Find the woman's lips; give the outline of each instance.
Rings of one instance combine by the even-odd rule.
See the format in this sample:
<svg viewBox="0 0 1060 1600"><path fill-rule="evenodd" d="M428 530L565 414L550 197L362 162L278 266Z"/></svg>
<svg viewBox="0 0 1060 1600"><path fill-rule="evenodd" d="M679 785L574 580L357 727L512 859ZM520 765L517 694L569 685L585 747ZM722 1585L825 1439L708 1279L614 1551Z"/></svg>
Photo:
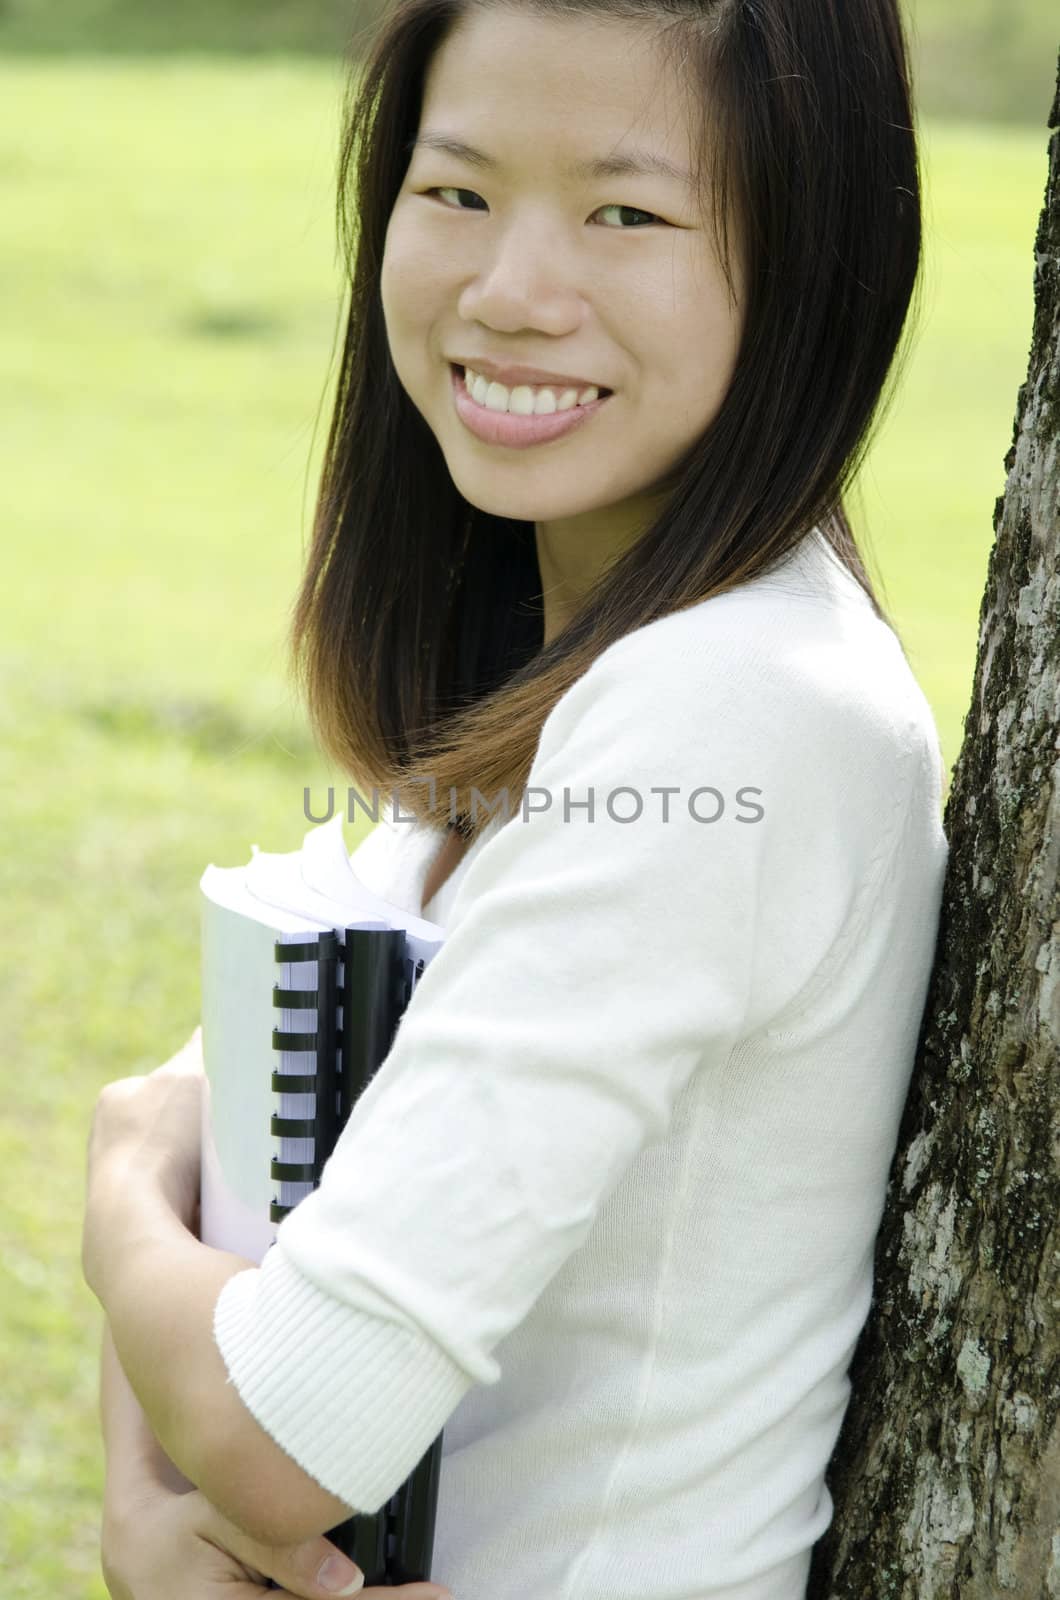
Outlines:
<svg viewBox="0 0 1060 1600"><path fill-rule="evenodd" d="M491 410L476 402L465 386L463 368L450 364L451 380L455 408L460 419L477 438L484 442L519 449L550 441L575 430L589 420L613 395L608 394L583 406L576 406L566 411L543 415L525 416Z"/></svg>

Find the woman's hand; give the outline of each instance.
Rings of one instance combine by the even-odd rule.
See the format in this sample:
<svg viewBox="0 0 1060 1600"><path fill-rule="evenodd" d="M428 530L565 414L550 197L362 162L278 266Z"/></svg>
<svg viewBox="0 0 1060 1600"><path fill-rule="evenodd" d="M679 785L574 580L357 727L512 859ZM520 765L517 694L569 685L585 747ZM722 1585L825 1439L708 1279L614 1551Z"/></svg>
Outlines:
<svg viewBox="0 0 1060 1600"><path fill-rule="evenodd" d="M295 1546L260 1545L222 1515L198 1490L179 1494L150 1485L120 1519L105 1515L102 1534L102 1572L111 1600L251 1600L270 1595L275 1600L332 1600L338 1594L354 1592L340 1587L325 1588L317 1578L327 1558L335 1557L347 1570L339 1585L356 1577L356 1570L324 1535ZM358 1592L362 1600L449 1600L449 1592L437 1583L423 1582L397 1586L361 1588ZM281 1588L266 1586L271 1577Z"/></svg>
<svg viewBox="0 0 1060 1600"><path fill-rule="evenodd" d="M202 1060L201 1029L197 1027L183 1048L151 1074L114 1080L103 1088L96 1103L88 1146L85 1212L82 1243L82 1268L86 1282L99 1296L107 1240L113 1225L114 1208L128 1203L128 1195L153 1184L184 1225L198 1237L199 1220L202 1120L206 1080Z"/></svg>

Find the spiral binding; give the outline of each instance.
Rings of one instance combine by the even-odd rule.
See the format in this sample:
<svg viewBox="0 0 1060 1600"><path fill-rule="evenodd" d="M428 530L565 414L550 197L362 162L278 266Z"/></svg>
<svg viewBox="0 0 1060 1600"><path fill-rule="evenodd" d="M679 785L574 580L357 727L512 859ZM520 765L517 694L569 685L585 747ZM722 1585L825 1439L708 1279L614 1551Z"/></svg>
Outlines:
<svg viewBox="0 0 1060 1600"><path fill-rule="evenodd" d="M277 964L316 963L316 987L273 986L273 1006L287 1012L304 1012L312 1018L312 1028L273 1029L272 1049L306 1057L306 1067L292 1069L289 1062L271 1074L275 1094L312 1096L313 1113L299 1116L272 1114L271 1133L280 1142L280 1153L271 1159L271 1178L280 1185L303 1185L307 1194L319 1184L325 1164L355 1104L388 1053L396 1028L424 969L424 960L410 960L402 930L349 928L321 934L311 941L274 942ZM443 1437L440 1433L405 1483L377 1513L356 1515L328 1533L328 1538L364 1571L366 1586L429 1580ZM285 1159L284 1140L310 1141L313 1154L306 1160ZM285 1204L282 1190L270 1202L270 1220L279 1223L304 1199Z"/></svg>
<svg viewBox="0 0 1060 1600"><path fill-rule="evenodd" d="M309 989L273 985L274 1008L312 1013L315 1024L313 1031L272 1029L272 1049L311 1056L313 1064L300 1071L274 1071L271 1086L276 1094L313 1095L314 1115L296 1118L273 1113L270 1131L277 1138L311 1140L314 1154L308 1162L272 1158L270 1175L277 1183L316 1185L354 1103L386 1055L397 1024L425 967L422 959L415 963L404 953L404 936L397 930L347 929L322 934L312 942L274 942L275 960L280 964L313 961L317 968L317 986ZM337 1020L338 996L343 996L343 1012L362 1018L360 1027L347 1041ZM270 1221L280 1222L294 1207L276 1196L270 1204Z"/></svg>

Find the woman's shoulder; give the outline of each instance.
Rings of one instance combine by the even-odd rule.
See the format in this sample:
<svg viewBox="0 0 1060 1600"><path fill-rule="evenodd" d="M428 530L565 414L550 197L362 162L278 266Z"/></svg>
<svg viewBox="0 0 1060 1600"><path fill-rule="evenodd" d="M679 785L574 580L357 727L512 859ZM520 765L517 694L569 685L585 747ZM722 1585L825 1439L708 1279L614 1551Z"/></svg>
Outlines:
<svg viewBox="0 0 1060 1600"><path fill-rule="evenodd" d="M666 757L669 765L700 765L711 752L754 755L776 767L802 770L807 762L823 762L847 774L853 761L868 783L893 778L899 764L942 766L934 716L893 629L879 616L856 580L828 553L813 552L766 577L645 624L608 646L555 705L546 724L552 748L579 737L639 765Z"/></svg>
<svg viewBox="0 0 1060 1600"><path fill-rule="evenodd" d="M895 640L893 630L877 615L870 599L851 572L838 559L822 535L814 531L773 568L723 593L711 596L634 629L603 652L599 661L626 662L639 671L655 658L664 672L677 660L690 666L726 653L780 661L784 655L803 655L814 642L823 650L843 648L848 652L878 646L885 635Z"/></svg>
<svg viewBox="0 0 1060 1600"><path fill-rule="evenodd" d="M720 699L745 696L778 705L790 700L834 706L845 701L868 711L894 704L923 711L923 698L897 636L853 577L826 548L816 547L762 577L642 625L606 647L566 694L590 699L613 685L659 706L675 703L683 710L697 701L708 707Z"/></svg>

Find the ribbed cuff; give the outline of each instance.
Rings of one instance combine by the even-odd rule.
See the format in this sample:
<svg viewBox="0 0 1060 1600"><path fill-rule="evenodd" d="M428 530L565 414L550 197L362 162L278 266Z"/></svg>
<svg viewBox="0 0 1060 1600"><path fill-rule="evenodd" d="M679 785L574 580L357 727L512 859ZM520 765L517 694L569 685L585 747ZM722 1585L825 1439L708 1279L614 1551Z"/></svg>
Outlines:
<svg viewBox="0 0 1060 1600"><path fill-rule="evenodd" d="M223 1287L214 1310L213 1335L240 1398L259 1424L311 1477L357 1511L374 1515L406 1481L474 1381L437 1344L408 1327L355 1308L327 1295L297 1270L277 1243L267 1253L260 1267L236 1273Z"/></svg>

